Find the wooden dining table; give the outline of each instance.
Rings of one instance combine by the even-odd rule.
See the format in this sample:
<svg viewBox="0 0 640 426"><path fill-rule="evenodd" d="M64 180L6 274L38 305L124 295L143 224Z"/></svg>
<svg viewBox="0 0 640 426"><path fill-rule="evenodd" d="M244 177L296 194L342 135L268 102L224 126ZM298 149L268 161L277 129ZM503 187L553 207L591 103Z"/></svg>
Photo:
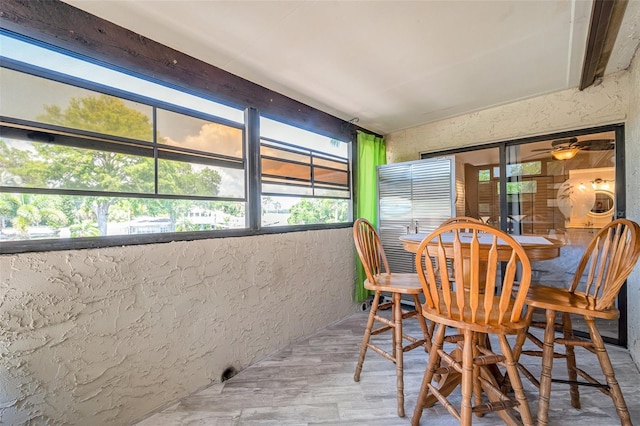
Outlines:
<svg viewBox="0 0 640 426"><path fill-rule="evenodd" d="M561 250L565 243L559 240L539 235L511 235L524 249L531 261L541 261L554 259L560 256ZM439 381L439 392L446 396L458 386L461 380L461 374L454 371L442 375ZM428 233L414 233L403 235L399 238L405 251L416 253L423 239L429 235ZM480 244L481 256L483 250L487 254L492 242L490 235L478 234L478 240ZM504 249L500 250L501 244L498 240L498 260L507 261L511 255L511 247L503 245ZM490 369L492 377L485 377L498 386L502 379L502 374L496 368ZM445 250L453 249L453 233L448 234L444 233L442 237ZM460 232L460 238L464 255L465 250L469 250L469 246L464 244L465 240L471 241L472 234ZM430 394L424 406L429 406L438 402L434 396ZM427 246L430 255L435 255L438 247L435 243ZM463 260L463 274L468 276L470 267ZM461 357L461 353L457 349L449 354L455 358ZM484 276L482 270L487 266L480 264L480 276Z"/></svg>
<svg viewBox="0 0 640 426"><path fill-rule="evenodd" d="M559 240L540 235L510 235L523 247L528 256L531 261L540 261L553 259L560 256L560 250L566 244ZM409 252L416 253L421 242L429 233L414 233L403 235L399 238L403 245L404 250ZM498 241L498 254L499 260L508 260L511 253L511 249L505 245L504 250L500 250L500 241ZM489 236L481 234L479 236L480 249L488 250L491 243ZM443 234L443 243L452 243L453 239L453 234ZM460 233L460 237L463 245L466 239L471 240L471 233ZM445 240L450 235L450 241Z"/></svg>

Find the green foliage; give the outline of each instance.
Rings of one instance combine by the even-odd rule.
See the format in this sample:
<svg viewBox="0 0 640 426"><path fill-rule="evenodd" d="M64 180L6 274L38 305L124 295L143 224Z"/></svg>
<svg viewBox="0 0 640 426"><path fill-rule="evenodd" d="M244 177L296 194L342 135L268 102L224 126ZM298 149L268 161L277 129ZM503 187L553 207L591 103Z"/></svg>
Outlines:
<svg viewBox="0 0 640 426"><path fill-rule="evenodd" d="M180 232L195 231L201 231L212 230L214 226L207 224L195 224L186 218L184 218L176 224L176 230Z"/></svg>
<svg viewBox="0 0 640 426"><path fill-rule="evenodd" d="M291 215L288 220L288 224L304 224L331 223L346 222L348 219L348 203L344 200L318 199L308 199L304 198L298 203L292 206L290 210Z"/></svg>
<svg viewBox="0 0 640 426"><path fill-rule="evenodd" d="M159 191L164 194L183 194L188 192L189 195L212 196L217 196L222 176L216 171L209 168L203 168L197 172L193 170L190 164L176 161L168 161L164 160L159 162L159 172L158 181Z"/></svg>
<svg viewBox="0 0 640 426"><path fill-rule="evenodd" d="M74 224L70 228L71 236L75 238L76 237L91 237L100 236L100 231L98 227L96 222L88 220L83 220L82 222Z"/></svg>
<svg viewBox="0 0 640 426"><path fill-rule="evenodd" d="M128 107L122 99L102 94L102 95L71 99L67 108L63 111L58 105L44 106L45 114L38 117L39 121L66 127L99 133L148 141L152 141L153 129L152 124L149 116L132 108Z"/></svg>
<svg viewBox="0 0 640 426"><path fill-rule="evenodd" d="M9 145L4 141L0 139L0 186L20 186L34 183L34 175L28 166L30 161L30 157L27 151L9 147Z"/></svg>
<svg viewBox="0 0 640 426"><path fill-rule="evenodd" d="M220 174L216 171L212 169L203 169L198 174L194 174L195 178L195 193L201 195L210 196L214 196L218 194L219 186L221 182L221 178Z"/></svg>
<svg viewBox="0 0 640 426"><path fill-rule="evenodd" d="M100 191L142 193L149 194L155 192L155 163L153 157L149 157L39 142L24 142L25 149L13 148L0 139L0 167L2 171L0 185L46 188L57 188ZM71 224L72 236L93 236L97 228L100 235L106 235L110 207L116 203L118 207L116 221L121 221L131 215L169 216L175 230L178 217L186 215L194 202L190 201L154 199L139 199L133 200L109 197L81 197L57 196L57 206L45 209L18 202L7 193L0 196L0 226L10 218L14 218L13 225L26 235L28 227L42 224L55 228ZM71 128L147 141L152 141L153 127L149 116L128 106L123 100L105 95L99 95L70 100L67 108L63 109L56 105L44 106L45 113L37 118L43 122ZM221 177L218 172L210 168L194 169L189 163L163 160L158 162L158 184L160 193L214 196L218 194ZM226 210L232 210L230 202Z"/></svg>
<svg viewBox="0 0 640 426"><path fill-rule="evenodd" d="M39 226L47 226L55 230L67 225L69 221L62 209L60 200L50 196L42 195L4 193L0 195L0 214L3 218L3 226L6 226L8 222L19 231L22 236L28 237L28 227Z"/></svg>
<svg viewBox="0 0 640 426"><path fill-rule="evenodd" d="M244 213L241 203L233 202L214 202L212 204L214 209L218 209L229 215L237 217L243 215Z"/></svg>
<svg viewBox="0 0 640 426"><path fill-rule="evenodd" d="M491 177L491 173L489 169L485 169L483 170L479 170L478 173L478 181L482 182L489 181L490 181Z"/></svg>
<svg viewBox="0 0 640 426"><path fill-rule="evenodd" d="M50 208L44 208L40 210L41 220L44 224L53 228L58 229L66 225L67 225L68 221L66 216L63 211L56 207Z"/></svg>

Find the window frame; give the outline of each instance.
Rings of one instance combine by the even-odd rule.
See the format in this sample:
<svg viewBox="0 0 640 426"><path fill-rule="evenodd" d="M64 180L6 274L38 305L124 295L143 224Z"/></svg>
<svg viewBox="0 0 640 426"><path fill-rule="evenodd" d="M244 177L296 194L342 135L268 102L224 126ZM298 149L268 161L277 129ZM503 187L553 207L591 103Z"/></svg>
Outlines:
<svg viewBox="0 0 640 426"><path fill-rule="evenodd" d="M205 239L247 236L277 233L352 227L354 206L353 171L355 166L353 162L355 146L354 140L342 141L349 144L347 162L349 177L349 214L347 222L291 225L274 227L261 227L261 183L259 113L255 107L246 106L244 113L244 125L239 127L237 122L141 95L81 79L7 58L1 57L0 66L17 71L128 100L145 104L157 108L242 129L243 135L243 156L245 176L245 228L202 231L195 231L126 235L109 235L105 236L6 241L0 242L0 254L64 250L146 244ZM88 196L96 195L111 196L103 192L95 193L91 191L40 188L2 187L0 193L13 193L18 192L36 194L81 195ZM130 195L136 198L212 200L210 197L188 195L152 194L131 194L117 193L116 196L123 197ZM1 121L13 125L37 127L46 131L62 131L66 129L51 125L1 117ZM26 40L39 47L52 50L95 64L95 60L53 47ZM177 88L163 82L130 73L136 77L193 95L182 88ZM91 138L101 135L79 130L73 132ZM240 201L235 198L216 197L214 201ZM101 63L96 64L123 73L120 68ZM157 149L155 125L152 145ZM8 36L24 41L22 37L8 34ZM127 139L109 136L112 140ZM316 196L307 198L332 198ZM102 142L95 142L98 147ZM200 93L194 96L203 97Z"/></svg>

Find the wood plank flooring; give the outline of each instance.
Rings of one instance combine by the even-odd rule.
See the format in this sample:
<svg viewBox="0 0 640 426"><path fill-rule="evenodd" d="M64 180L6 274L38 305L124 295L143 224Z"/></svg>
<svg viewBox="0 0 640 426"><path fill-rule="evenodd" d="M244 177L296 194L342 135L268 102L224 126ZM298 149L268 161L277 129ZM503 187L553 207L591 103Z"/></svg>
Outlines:
<svg viewBox="0 0 640 426"><path fill-rule="evenodd" d="M394 364L372 351L368 351L360 382L354 382L353 375L368 313L357 313L303 341L297 343L245 369L229 380L196 393L139 422L137 426L178 425L211 425L230 426L253 425L267 426L348 425L409 425L428 355L420 348L405 354L404 369L406 418L396 416L396 381ZM570 406L568 386L554 383L549 417L550 425L604 426L620 424L610 399L596 389L580 387L582 407L579 411ZM634 423L640 425L640 374L626 349L610 346L608 350ZM421 425L437 426L458 424L440 404L424 410ZM600 371L595 356L581 349L576 349L579 366L590 372ZM527 380L523 379L533 415L537 412L537 389ZM480 418L474 417L474 425L494 425L503 423L494 412ZM539 375L541 358L522 357L521 361L535 374ZM554 362L554 378L567 378L563 359ZM404 329L415 333L420 331L415 321L407 320Z"/></svg>

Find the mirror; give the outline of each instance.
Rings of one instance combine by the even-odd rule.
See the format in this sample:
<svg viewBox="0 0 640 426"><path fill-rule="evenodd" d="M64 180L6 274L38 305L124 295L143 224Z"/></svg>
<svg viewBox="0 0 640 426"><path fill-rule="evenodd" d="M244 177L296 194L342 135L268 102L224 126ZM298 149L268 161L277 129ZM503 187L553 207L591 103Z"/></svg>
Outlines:
<svg viewBox="0 0 640 426"><path fill-rule="evenodd" d="M588 214L595 216L605 216L613 214L614 206L614 197L612 192L601 190L595 190L595 200L593 206Z"/></svg>

